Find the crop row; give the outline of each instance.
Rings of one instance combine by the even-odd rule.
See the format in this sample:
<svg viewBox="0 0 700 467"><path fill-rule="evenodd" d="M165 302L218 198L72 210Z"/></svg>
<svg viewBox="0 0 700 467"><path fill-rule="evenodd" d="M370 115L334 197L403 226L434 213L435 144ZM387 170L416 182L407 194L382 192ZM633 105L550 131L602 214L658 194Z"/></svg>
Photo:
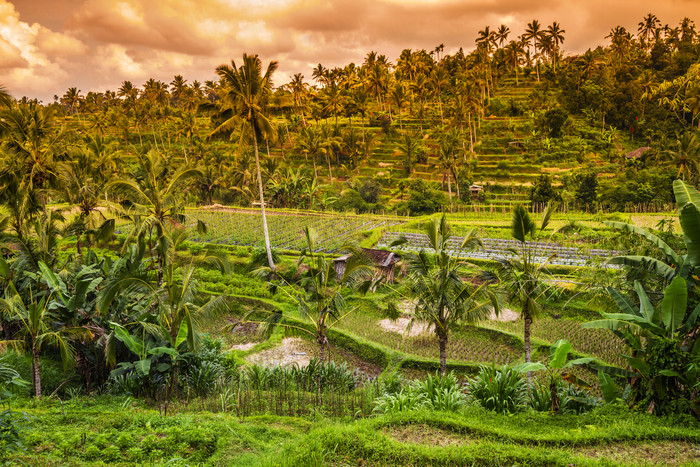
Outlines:
<svg viewBox="0 0 700 467"><path fill-rule="evenodd" d="M306 246L303 229L306 225L312 228L318 233L317 249L327 252L335 252L348 243L356 243L363 238L363 233L380 227L397 225L397 221L389 219L347 215L328 216L307 214L288 213L267 215L267 220L271 245L276 248L300 250ZM207 226L207 233L195 235L191 240L225 244L231 244L251 246L264 246L262 220L258 211L215 211L193 210L188 212L188 224L194 224L198 221L203 221Z"/></svg>

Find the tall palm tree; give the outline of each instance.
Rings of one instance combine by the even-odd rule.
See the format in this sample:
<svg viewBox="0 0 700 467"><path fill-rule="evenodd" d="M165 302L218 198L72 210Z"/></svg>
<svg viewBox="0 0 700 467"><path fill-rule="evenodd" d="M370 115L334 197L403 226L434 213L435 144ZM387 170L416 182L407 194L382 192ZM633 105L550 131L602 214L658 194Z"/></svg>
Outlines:
<svg viewBox="0 0 700 467"><path fill-rule="evenodd" d="M545 230L549 223L553 209L552 205L548 206L543 213L539 228L534 222L525 208L521 204L513 208L511 230L511 235L519 244L514 257L506 258L499 260L499 267L500 283L503 284L510 301L517 303L521 306L524 325L524 341L525 359L526 363L531 363L531 329L533 318L539 308L539 298L550 288L544 280L549 275L547 265L551 258L542 258L542 254L535 241L538 231ZM528 371L528 383L532 384L532 373Z"/></svg>
<svg viewBox="0 0 700 467"><path fill-rule="evenodd" d="M546 33L547 38L551 41L552 49L552 59L553 71L556 72L556 65L558 58L559 47L564 41L564 35L566 31L561 28L558 22L554 22L547 28Z"/></svg>
<svg viewBox="0 0 700 467"><path fill-rule="evenodd" d="M638 23L638 36L640 40L642 47L646 49L650 49L652 44L651 43L655 36L656 31L658 30L661 23L657 16L651 13L650 13L644 17L642 21Z"/></svg>
<svg viewBox="0 0 700 467"><path fill-rule="evenodd" d="M449 334L452 328L462 323L473 323L485 318L494 310L498 313L499 307L496 297L485 284L477 286L464 279L467 265L459 257L461 252L481 245L481 241L472 230L467 232L456 256L450 254L454 246L451 241L450 227L444 214L441 218L427 221L424 227L429 246L418 253L409 255L407 263L408 272L407 281L408 297L413 303L414 313L409 324L409 328L419 320L433 326L439 343L440 371L443 376L446 372L446 359Z"/></svg>
<svg viewBox="0 0 700 467"><path fill-rule="evenodd" d="M213 135L220 132L231 131L238 122L242 122L249 127L249 132L254 150L259 194L265 243L269 268L274 271L275 267L272 256L266 216L266 210L258 147L258 141L271 138L274 131L270 122L265 113L269 98L272 92L272 76L279 64L275 61L270 62L264 74L262 72L262 63L258 56L243 54L242 64L238 68L233 60L230 65L221 65L215 69L220 78L223 88L221 103L222 115L225 119L223 123L213 131Z"/></svg>
<svg viewBox="0 0 700 467"><path fill-rule="evenodd" d="M496 38L500 47L503 47L503 45L507 40L508 37L510 33L510 31L509 27L503 24L502 25L501 24L496 32Z"/></svg>
<svg viewBox="0 0 700 467"><path fill-rule="evenodd" d="M539 21L535 19L532 22L528 23L524 34L522 38L528 41L528 48L529 46L529 42L532 41L534 51L533 55L535 59L536 66L537 79L539 83L539 61L537 53L538 53L538 45L542 34L541 25Z"/></svg>
<svg viewBox="0 0 700 467"><path fill-rule="evenodd" d="M518 75L518 69L523 57L525 52L522 43L519 41L511 41L505 48L506 57L508 62L513 68L515 74L516 82L516 86L519 86Z"/></svg>

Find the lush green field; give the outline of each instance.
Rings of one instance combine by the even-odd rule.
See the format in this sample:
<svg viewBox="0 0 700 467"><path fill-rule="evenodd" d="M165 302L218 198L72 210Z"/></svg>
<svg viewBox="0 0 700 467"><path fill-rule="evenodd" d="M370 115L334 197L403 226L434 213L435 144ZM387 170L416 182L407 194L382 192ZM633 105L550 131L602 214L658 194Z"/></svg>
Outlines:
<svg viewBox="0 0 700 467"><path fill-rule="evenodd" d="M21 424L25 450L8 458L9 464L42 465L232 465L288 466L309 465L590 465L694 465L700 457L700 425L687 418L668 419L630 413L626 408L610 406L582 415L553 416L534 413L499 415L473 407L460 413L410 412L358 420L335 420L312 416L303 418L264 416L241 418L217 408L207 411L191 411L183 402L166 416L157 409L130 398L82 397L59 403L55 398L41 402L18 401L13 408L26 414Z"/></svg>

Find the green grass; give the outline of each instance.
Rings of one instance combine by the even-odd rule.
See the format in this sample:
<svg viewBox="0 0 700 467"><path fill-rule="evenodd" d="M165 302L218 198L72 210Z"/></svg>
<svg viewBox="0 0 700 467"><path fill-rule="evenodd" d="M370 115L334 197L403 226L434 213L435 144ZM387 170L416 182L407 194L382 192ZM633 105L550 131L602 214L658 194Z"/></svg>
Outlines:
<svg viewBox="0 0 700 467"><path fill-rule="evenodd" d="M127 398L92 397L67 400L62 408L57 400L16 401L13 408L25 412L21 434L26 451L9 459L9 464L52 465L258 465L268 466L331 465L615 465L634 463L693 463L700 448L700 425L688 417L669 419L634 413L619 406L607 406L582 415L553 416L543 413L528 412L514 415L500 415L472 406L458 413L410 412L358 420L331 420L312 415L308 418L261 416L239 419L229 413L198 412L163 415L159 409Z"/></svg>

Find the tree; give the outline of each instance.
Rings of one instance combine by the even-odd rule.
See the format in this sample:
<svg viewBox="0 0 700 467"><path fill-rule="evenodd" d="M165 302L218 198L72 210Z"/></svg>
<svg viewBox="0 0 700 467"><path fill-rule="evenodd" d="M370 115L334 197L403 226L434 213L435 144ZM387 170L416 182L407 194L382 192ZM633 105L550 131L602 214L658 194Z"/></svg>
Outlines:
<svg viewBox="0 0 700 467"><path fill-rule="evenodd" d="M270 62L264 74L262 72L262 63L258 56L243 54L242 64L238 68L233 60L230 65L220 65L216 71L220 78L223 86L222 105L222 115L225 120L212 134L231 131L238 121L248 125L254 150L258 187L262 218L264 239L268 258L269 267L274 271L275 267L272 256L266 216L266 210L258 146L258 141L270 138L274 131L270 122L265 113L269 98L272 92L272 76L279 64L275 61Z"/></svg>
<svg viewBox="0 0 700 467"><path fill-rule="evenodd" d="M10 281L4 292L4 296L0 300L0 312L4 321L14 323L16 331L12 339L3 341L3 345L26 349L31 353L32 359L33 378L35 397L41 398L41 375L40 358L42 347L46 344L58 347L64 365L68 365L74 358L74 350L69 338L76 335L81 329L61 326L52 310L51 301L51 294L37 294L32 292L20 294ZM0 260L0 268L9 273L9 268L5 260ZM39 263L44 278L49 268L43 263Z"/></svg>
<svg viewBox="0 0 700 467"><path fill-rule="evenodd" d="M529 48L529 42L532 41L533 43L534 54L536 65L537 80L540 81L539 67L538 43L541 39L542 34L541 25L539 21L535 19L531 22L527 24L526 30L522 37L527 41Z"/></svg>
<svg viewBox="0 0 700 467"><path fill-rule="evenodd" d="M547 267L551 257L544 259L538 245L533 241L537 238L538 230L542 232L548 225L553 209L551 203L543 212L539 229L525 208L521 205L516 205L512 211L511 236L519 242L519 246L514 252L516 256L500 259L498 267L498 276L506 294L511 302L518 303L521 307L524 324L524 347L526 364L531 362L531 329L533 318L539 309L539 300L549 287L545 280L549 274ZM528 371L528 386L532 385L532 374Z"/></svg>
<svg viewBox="0 0 700 467"><path fill-rule="evenodd" d="M653 40L660 25L660 21L653 13L648 13L641 22L638 23L638 36L643 48L647 49L651 48Z"/></svg>
<svg viewBox="0 0 700 467"><path fill-rule="evenodd" d="M582 176L580 180L577 188L575 197L577 202L582 204L586 209L590 209L596 201L598 184L597 174L592 172Z"/></svg>
<svg viewBox="0 0 700 467"><path fill-rule="evenodd" d="M397 149L404 159L404 167L406 175L410 175L412 173L414 164L417 163L422 154L424 149L420 139L415 136L405 132L401 137L398 144Z"/></svg>
<svg viewBox="0 0 700 467"><path fill-rule="evenodd" d="M120 196L132 214L136 214L134 226L125 243L126 245L135 238L147 238L151 243L154 230L156 235L158 263L158 282L162 285L167 247L171 241L168 234L172 222L182 223L184 219L184 210L180 196L184 185L192 178L201 176L202 172L198 169L184 165L173 171L164 157L157 152L151 151L145 155L138 155L138 161L139 165L132 179L123 178L112 181L106 186L106 190L111 191Z"/></svg>
<svg viewBox="0 0 700 467"><path fill-rule="evenodd" d="M660 150L655 153L654 159L659 162L664 166L674 167L678 169L678 175L684 182L687 179L692 180L692 178L700 173L700 141L697 135L690 130L676 139L673 149Z"/></svg>
<svg viewBox="0 0 700 467"><path fill-rule="evenodd" d="M372 279L371 261L361 251L350 247L345 248L351 253L347 256L345 268L340 274L333 260L325 255L317 252L318 234L311 228L307 226L303 229L306 245L299 258L298 265L305 265L305 270L299 284L300 288L293 286L293 281L277 271L275 275L280 279L281 290L297 304L295 314L287 314L280 308L267 313L267 318L262 322L261 333L269 338L275 328L279 325L295 329L311 335L318 343L318 358L321 363L325 361L327 353L330 360L328 332L358 307L347 308L344 287L356 288L364 293L377 284ZM261 277L269 277L273 269L264 266L254 272ZM243 322L250 320L259 310L253 310L244 317ZM321 406L321 378L319 374L318 385L318 402Z"/></svg>
<svg viewBox="0 0 700 467"><path fill-rule="evenodd" d="M564 36L565 30L562 30L558 22L554 22L546 29L546 35L549 41L551 41L552 51L552 57L553 71L556 72L556 64L558 60L559 51L559 47L564 41Z"/></svg>
<svg viewBox="0 0 700 467"><path fill-rule="evenodd" d="M525 52L522 43L519 41L511 41L505 48L506 55L508 62L512 67L514 71L516 80L516 86L519 86L518 79L518 69Z"/></svg>
<svg viewBox="0 0 700 467"><path fill-rule="evenodd" d="M533 205L544 204L548 203L551 201L560 201L560 194L552 185L552 179L550 175L546 174L542 174L538 178L530 190L530 200Z"/></svg>
<svg viewBox="0 0 700 467"><path fill-rule="evenodd" d="M451 329L460 324L473 323L485 318L493 311L499 312L499 306L496 297L488 288L488 284L475 285L465 279L467 264L459 258L462 252L483 245L474 230L467 231L455 255L450 252L454 248L449 224L444 214L438 219L433 219L425 223L424 230L428 242L429 248L408 256L407 294L414 307L414 313L409 324L409 329L418 321L422 321L433 327L439 343L440 371L444 377L446 370L446 350Z"/></svg>

